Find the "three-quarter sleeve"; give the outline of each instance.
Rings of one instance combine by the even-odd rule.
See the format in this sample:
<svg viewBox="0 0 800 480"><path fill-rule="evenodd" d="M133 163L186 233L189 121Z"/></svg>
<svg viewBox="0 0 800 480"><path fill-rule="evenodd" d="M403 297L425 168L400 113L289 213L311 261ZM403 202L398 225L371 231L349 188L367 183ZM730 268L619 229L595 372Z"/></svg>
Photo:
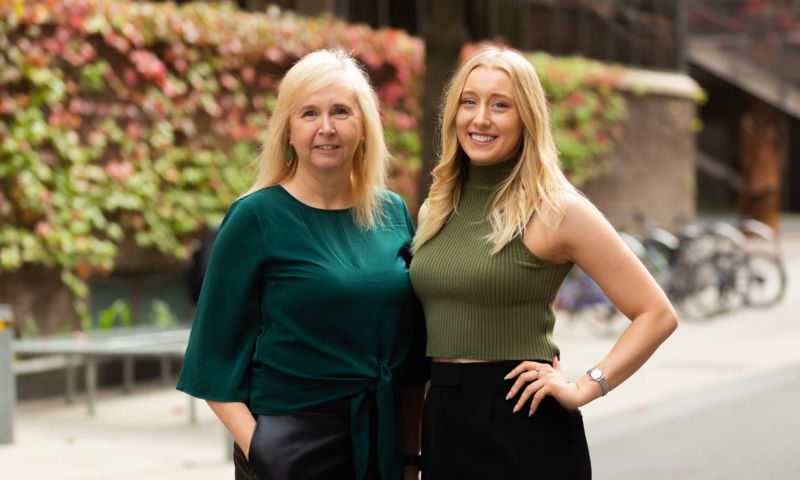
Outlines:
<svg viewBox="0 0 800 480"><path fill-rule="evenodd" d="M219 401L241 401L248 403L250 396L250 377L251 361L261 322L261 293L263 286L266 252L265 233L254 208L243 199L234 203L226 215L212 249L199 300L177 388L195 397Z"/></svg>

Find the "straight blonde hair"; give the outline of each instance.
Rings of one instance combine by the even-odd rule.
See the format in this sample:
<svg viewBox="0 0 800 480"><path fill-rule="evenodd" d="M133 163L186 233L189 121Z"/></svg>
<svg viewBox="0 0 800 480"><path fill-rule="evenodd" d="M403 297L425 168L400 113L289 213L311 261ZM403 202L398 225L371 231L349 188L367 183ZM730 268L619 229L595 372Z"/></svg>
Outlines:
<svg viewBox="0 0 800 480"><path fill-rule="evenodd" d="M435 236L457 210L464 178L469 160L458 141L455 125L455 120L464 86L470 73L478 67L498 69L509 75L513 88L513 98L523 124L520 158L507 178L500 183L494 196L489 215L492 232L486 239L492 244L491 254L496 254L516 236L521 236L531 217L545 206L559 217L563 214L562 192L575 190L563 173L550 129L548 107L544 90L531 63L517 51L487 46L478 51L459 68L445 91L440 121L441 145L440 161L432 172L433 180L426 202L428 212L419 227L412 245L412 253L416 251Z"/></svg>
<svg viewBox="0 0 800 480"><path fill-rule="evenodd" d="M286 162L287 155L293 154L289 151L289 119L303 104L309 96L332 85L343 85L352 90L363 119L364 147L357 149L352 166L351 179L355 200L353 211L354 220L358 227L365 230L371 229L380 223L382 216L380 197L384 193L389 154L385 144L377 97L370 84L368 76L351 55L341 50L318 50L305 56L289 69L280 84L274 108L265 134L261 152L258 158L258 171L255 183L245 194L249 194L266 187L278 184L295 174L297 161Z"/></svg>

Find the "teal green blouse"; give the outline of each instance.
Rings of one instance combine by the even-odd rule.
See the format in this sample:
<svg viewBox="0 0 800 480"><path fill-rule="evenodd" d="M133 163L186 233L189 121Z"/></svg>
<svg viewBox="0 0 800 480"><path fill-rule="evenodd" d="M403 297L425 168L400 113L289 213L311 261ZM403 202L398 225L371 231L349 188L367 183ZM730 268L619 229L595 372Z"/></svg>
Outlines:
<svg viewBox="0 0 800 480"><path fill-rule="evenodd" d="M350 397L351 429L357 477L364 478L370 451L367 391L374 391L377 404L376 422L378 463L382 479L398 479L402 470L395 432L395 383L422 384L428 376L424 353L424 324L421 311L408 278L409 248L414 229L404 202L395 194L387 191L382 194L383 218L380 227L363 231L355 225L351 210L318 210L299 201L278 185L259 190L232 203L213 246L177 388L195 397L218 401L243 401L254 414L272 415L295 412L332 400Z"/></svg>

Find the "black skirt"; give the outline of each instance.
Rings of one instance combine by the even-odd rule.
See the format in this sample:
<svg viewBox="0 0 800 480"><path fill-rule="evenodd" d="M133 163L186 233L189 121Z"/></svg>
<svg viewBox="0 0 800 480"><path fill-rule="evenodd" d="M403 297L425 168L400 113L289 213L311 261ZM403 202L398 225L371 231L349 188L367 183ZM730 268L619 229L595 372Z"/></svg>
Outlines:
<svg viewBox="0 0 800 480"><path fill-rule="evenodd" d="M545 397L531 418L526 407L517 413L511 412L518 398L506 400L505 397L513 384L512 380L502 380L520 361L504 361L499 362L461 364L434 362L431 366L431 385L424 405L422 441L423 457L423 479L428 480L457 479L461 480L482 479L558 479L583 480L591 478L591 464L580 411L566 409L550 396Z"/></svg>

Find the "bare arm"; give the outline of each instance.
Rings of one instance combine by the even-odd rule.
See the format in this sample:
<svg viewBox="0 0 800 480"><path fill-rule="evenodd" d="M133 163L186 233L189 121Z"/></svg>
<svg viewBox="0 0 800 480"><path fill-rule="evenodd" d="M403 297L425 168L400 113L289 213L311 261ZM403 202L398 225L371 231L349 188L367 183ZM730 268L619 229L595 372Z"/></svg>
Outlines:
<svg viewBox="0 0 800 480"><path fill-rule="evenodd" d="M219 402L207 400L209 406L228 430L245 455L249 460L249 454L250 442L255 428L256 422L252 414L244 403L240 402Z"/></svg>
<svg viewBox="0 0 800 480"><path fill-rule="evenodd" d="M532 226L532 234L524 241L534 251L544 250L545 257L554 261L572 261L597 282L609 298L632 322L614 345L609 353L595 365L587 365L586 369L596 366L602 369L611 389L615 388L640 368L677 326L677 316L664 293L641 263L622 241L614 229L597 209L585 198L572 194L566 194L565 215L555 228L546 228L542 225ZM601 387L584 374L574 383L566 380L555 362L556 369L544 364L518 366L511 374L519 378L512 389L514 394L528 382L533 382L525 388L528 395L518 403L519 408L535 392L531 407L533 411L545 395L552 395L566 408L578 408L602 395Z"/></svg>

